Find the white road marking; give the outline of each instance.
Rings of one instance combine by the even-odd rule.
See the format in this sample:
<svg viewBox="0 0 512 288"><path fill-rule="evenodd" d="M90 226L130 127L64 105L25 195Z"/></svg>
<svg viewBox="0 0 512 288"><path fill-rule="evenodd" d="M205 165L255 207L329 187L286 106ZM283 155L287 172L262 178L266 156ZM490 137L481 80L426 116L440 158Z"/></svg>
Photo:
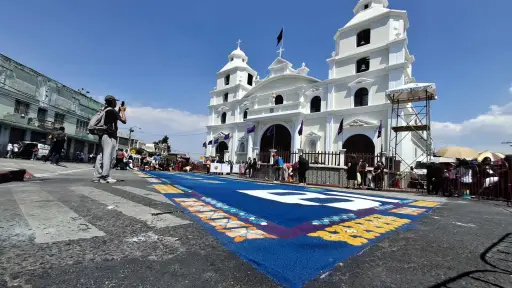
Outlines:
<svg viewBox="0 0 512 288"><path fill-rule="evenodd" d="M170 204L175 205L173 202L166 197L160 193L157 193L138 188L129 186L112 186L115 188L123 190L132 193L161 202ZM153 186L148 186L151 187Z"/></svg>
<svg viewBox="0 0 512 288"><path fill-rule="evenodd" d="M0 195L0 243L16 242L28 240L33 231L30 227L16 201L12 192L14 189L5 188L7 185L0 185L2 187Z"/></svg>
<svg viewBox="0 0 512 288"><path fill-rule="evenodd" d="M31 181L29 182L17 182L10 184L2 184L1 188L10 187L14 187L29 186L34 184L32 183L39 183L43 181Z"/></svg>
<svg viewBox="0 0 512 288"><path fill-rule="evenodd" d="M472 224L466 224L458 222L451 222L454 224L467 227L477 227L476 225Z"/></svg>
<svg viewBox="0 0 512 288"><path fill-rule="evenodd" d="M87 222L81 217L68 208L38 187L25 187L22 189L17 189L13 194L19 206L28 222L35 234L35 243L49 243L53 242L94 237L99 236L103 236L106 234Z"/></svg>
<svg viewBox="0 0 512 288"><path fill-rule="evenodd" d="M153 216L150 213L160 213L161 211L136 203L95 188L82 186L80 187L71 187L70 189L78 193L86 196L102 203L108 206L113 206L112 210L116 210L128 216L134 217L147 223L148 225L159 228L165 227L169 227L186 224L191 222L179 218L169 214L164 214Z"/></svg>
<svg viewBox="0 0 512 288"><path fill-rule="evenodd" d="M85 168L85 169L67 170L52 173L40 174L33 174L33 176L38 177L44 177L55 176L61 174L69 174L82 171L92 170L94 168Z"/></svg>
<svg viewBox="0 0 512 288"><path fill-rule="evenodd" d="M199 180L202 182L214 184L221 184L226 182L224 182L213 180Z"/></svg>

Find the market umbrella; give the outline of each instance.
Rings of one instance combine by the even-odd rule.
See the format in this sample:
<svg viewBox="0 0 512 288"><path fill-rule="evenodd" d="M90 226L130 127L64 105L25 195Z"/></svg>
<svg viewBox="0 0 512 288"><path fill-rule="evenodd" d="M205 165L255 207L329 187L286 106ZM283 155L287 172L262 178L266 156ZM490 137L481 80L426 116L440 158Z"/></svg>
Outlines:
<svg viewBox="0 0 512 288"><path fill-rule="evenodd" d="M494 152L486 151L481 153L480 154L477 159L478 162L481 162L484 158L488 157L492 160L490 161L497 161L497 160L505 158L505 155L498 153Z"/></svg>
<svg viewBox="0 0 512 288"><path fill-rule="evenodd" d="M474 159L478 157L479 153L472 149L471 148L454 146L447 146L437 151L436 155L438 156L451 158L470 159Z"/></svg>

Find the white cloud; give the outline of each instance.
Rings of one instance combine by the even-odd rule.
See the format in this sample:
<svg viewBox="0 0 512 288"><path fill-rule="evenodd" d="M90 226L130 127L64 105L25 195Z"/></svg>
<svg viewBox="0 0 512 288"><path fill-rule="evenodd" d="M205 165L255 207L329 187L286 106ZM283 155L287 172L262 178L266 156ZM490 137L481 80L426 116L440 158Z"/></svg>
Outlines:
<svg viewBox="0 0 512 288"><path fill-rule="evenodd" d="M171 108L155 108L146 106L144 107L128 107L126 113L127 121L127 125L120 125L120 129L135 126L141 127L141 130L136 129L135 134L135 138L144 140L147 144L160 139L165 135L169 136L171 145L173 151L200 153L204 152L202 145L206 138L206 125L208 121L208 116L178 110ZM196 159L199 154L192 154ZM128 131L125 129L122 132Z"/></svg>
<svg viewBox="0 0 512 288"><path fill-rule="evenodd" d="M459 123L445 122L432 122L432 130L435 147L437 149L449 145L454 145L470 147L479 151L488 150L507 153L512 153L512 147L500 143L504 141L512 141L512 101L502 106L493 105L489 107L489 111L485 113Z"/></svg>

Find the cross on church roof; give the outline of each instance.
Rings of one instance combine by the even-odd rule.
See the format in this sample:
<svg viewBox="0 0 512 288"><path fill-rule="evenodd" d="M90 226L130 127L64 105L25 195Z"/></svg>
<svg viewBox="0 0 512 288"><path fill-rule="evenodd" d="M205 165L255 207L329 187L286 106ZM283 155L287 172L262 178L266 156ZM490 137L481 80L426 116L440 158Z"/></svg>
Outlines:
<svg viewBox="0 0 512 288"><path fill-rule="evenodd" d="M286 50L281 46L279 50L277 51L279 54L280 59L282 56L282 52Z"/></svg>
<svg viewBox="0 0 512 288"><path fill-rule="evenodd" d="M238 45L238 49L240 49L240 43L243 41L239 39L237 42Z"/></svg>

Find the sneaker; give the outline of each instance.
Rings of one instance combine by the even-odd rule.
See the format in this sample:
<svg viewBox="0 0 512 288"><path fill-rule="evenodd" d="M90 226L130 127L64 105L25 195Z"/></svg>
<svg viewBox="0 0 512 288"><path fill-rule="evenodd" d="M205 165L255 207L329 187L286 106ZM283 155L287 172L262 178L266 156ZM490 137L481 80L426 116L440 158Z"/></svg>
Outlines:
<svg viewBox="0 0 512 288"><path fill-rule="evenodd" d="M103 184L108 184L106 183L110 184L118 182L116 181L118 180L113 179L109 177L108 178L104 179L106 178L102 178L98 181Z"/></svg>
<svg viewBox="0 0 512 288"><path fill-rule="evenodd" d="M100 179L98 178L93 178L92 182L97 183L101 182L100 181Z"/></svg>

